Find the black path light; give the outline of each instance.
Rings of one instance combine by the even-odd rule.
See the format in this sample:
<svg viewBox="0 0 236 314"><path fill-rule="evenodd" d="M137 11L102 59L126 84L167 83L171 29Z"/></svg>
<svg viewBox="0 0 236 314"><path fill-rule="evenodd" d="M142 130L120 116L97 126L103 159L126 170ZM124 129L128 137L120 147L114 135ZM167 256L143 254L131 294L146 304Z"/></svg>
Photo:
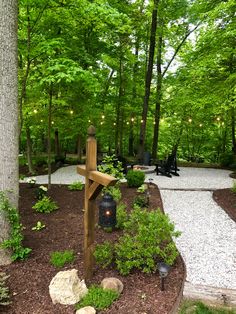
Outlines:
<svg viewBox="0 0 236 314"><path fill-rule="evenodd" d="M170 266L163 262L159 262L161 263L158 263L157 267L158 267L159 274L161 279L161 291L162 291L166 290L164 288L164 282L165 276L166 278L168 274L170 269Z"/></svg>
<svg viewBox="0 0 236 314"><path fill-rule="evenodd" d="M103 198L99 205L99 225L102 227L115 227L116 225L116 203L113 199L113 198L110 194L106 193L103 197Z"/></svg>

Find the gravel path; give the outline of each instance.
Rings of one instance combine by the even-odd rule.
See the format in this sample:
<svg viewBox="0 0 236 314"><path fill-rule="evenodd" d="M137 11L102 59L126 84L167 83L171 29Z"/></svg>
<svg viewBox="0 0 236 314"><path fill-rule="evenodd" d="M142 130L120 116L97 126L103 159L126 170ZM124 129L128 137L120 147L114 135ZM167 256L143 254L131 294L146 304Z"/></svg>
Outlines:
<svg viewBox="0 0 236 314"><path fill-rule="evenodd" d="M211 190L231 187L233 179L229 177L230 171L215 169L191 168L180 168L180 176L176 177L168 178L164 176L156 176L155 173L147 174L145 179L151 178L160 189L165 211L176 225L176 229L181 231L182 235L176 240L176 244L185 261L187 269L187 281L193 284L199 284L223 288L236 289L236 225L228 216L214 201L212 197L212 192L202 191L200 190ZM52 175L52 183L57 184L68 184L79 180L84 182L84 178L76 173L76 166L70 166L61 168ZM47 176L39 176L35 178L39 184L47 184Z"/></svg>

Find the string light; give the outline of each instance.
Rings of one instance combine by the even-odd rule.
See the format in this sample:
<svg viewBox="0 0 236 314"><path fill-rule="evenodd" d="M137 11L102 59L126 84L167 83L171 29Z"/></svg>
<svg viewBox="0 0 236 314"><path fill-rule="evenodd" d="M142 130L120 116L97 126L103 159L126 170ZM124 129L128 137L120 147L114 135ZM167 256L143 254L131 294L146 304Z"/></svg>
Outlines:
<svg viewBox="0 0 236 314"><path fill-rule="evenodd" d="M75 112L72 110L71 109L70 114L73 114Z"/></svg>
<svg viewBox="0 0 236 314"><path fill-rule="evenodd" d="M192 121L192 119L190 117L188 121L189 121L190 124Z"/></svg>
<svg viewBox="0 0 236 314"><path fill-rule="evenodd" d="M220 121L220 117L216 117L218 118L215 120Z"/></svg>
<svg viewBox="0 0 236 314"><path fill-rule="evenodd" d="M156 121L154 121L153 123L155 126L156 122Z"/></svg>
<svg viewBox="0 0 236 314"><path fill-rule="evenodd" d="M33 112L36 114L38 112L35 108Z"/></svg>
<svg viewBox="0 0 236 314"><path fill-rule="evenodd" d="M54 121L52 121L51 124L54 124Z"/></svg>
<svg viewBox="0 0 236 314"><path fill-rule="evenodd" d="M102 115L102 119L106 118L105 117L105 115Z"/></svg>
<svg viewBox="0 0 236 314"><path fill-rule="evenodd" d="M113 125L116 126L116 123L114 121Z"/></svg>
<svg viewBox="0 0 236 314"><path fill-rule="evenodd" d="M41 122L43 122L42 118L40 121Z"/></svg>
<svg viewBox="0 0 236 314"><path fill-rule="evenodd" d="M129 124L128 120L126 124L129 125Z"/></svg>
<svg viewBox="0 0 236 314"><path fill-rule="evenodd" d="M134 118L132 116L131 121L134 122Z"/></svg>
<svg viewBox="0 0 236 314"><path fill-rule="evenodd" d="M91 123L91 120L89 118L88 122Z"/></svg>
<svg viewBox="0 0 236 314"><path fill-rule="evenodd" d="M104 122L99 123L102 125L103 125Z"/></svg>
<svg viewBox="0 0 236 314"><path fill-rule="evenodd" d="M142 118L141 123L143 123L144 122Z"/></svg>
<svg viewBox="0 0 236 314"><path fill-rule="evenodd" d="M202 124L199 124L199 127L202 127Z"/></svg>
<svg viewBox="0 0 236 314"><path fill-rule="evenodd" d="M163 117L160 121L162 124L164 122L164 118Z"/></svg>

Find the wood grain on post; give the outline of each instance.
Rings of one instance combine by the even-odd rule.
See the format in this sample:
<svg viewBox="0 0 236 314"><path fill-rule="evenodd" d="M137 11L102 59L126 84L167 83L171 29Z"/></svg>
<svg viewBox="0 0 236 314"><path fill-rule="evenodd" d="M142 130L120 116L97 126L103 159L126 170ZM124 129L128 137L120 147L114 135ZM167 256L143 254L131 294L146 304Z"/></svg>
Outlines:
<svg viewBox="0 0 236 314"><path fill-rule="evenodd" d="M117 182L117 179L107 174L102 173L97 170L97 143L95 137L95 128L91 125L88 130L88 138L86 144L86 166L78 166L77 170L79 174L85 176L85 194L84 217L84 257L85 279L87 280L92 278L94 261L94 257L93 253L94 249L95 217L95 213L96 205L95 201L97 196L98 196L104 186L108 186L113 185Z"/></svg>

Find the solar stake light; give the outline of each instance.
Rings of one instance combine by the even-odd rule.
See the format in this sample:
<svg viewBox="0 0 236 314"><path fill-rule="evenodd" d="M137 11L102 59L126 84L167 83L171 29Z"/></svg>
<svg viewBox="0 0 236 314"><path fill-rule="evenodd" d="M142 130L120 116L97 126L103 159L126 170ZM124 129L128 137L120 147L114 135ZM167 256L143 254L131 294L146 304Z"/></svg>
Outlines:
<svg viewBox="0 0 236 314"><path fill-rule="evenodd" d="M164 291L165 290L164 285L164 280L167 276L169 272L170 268L170 266L163 262L159 262L157 266L161 280L161 291Z"/></svg>

